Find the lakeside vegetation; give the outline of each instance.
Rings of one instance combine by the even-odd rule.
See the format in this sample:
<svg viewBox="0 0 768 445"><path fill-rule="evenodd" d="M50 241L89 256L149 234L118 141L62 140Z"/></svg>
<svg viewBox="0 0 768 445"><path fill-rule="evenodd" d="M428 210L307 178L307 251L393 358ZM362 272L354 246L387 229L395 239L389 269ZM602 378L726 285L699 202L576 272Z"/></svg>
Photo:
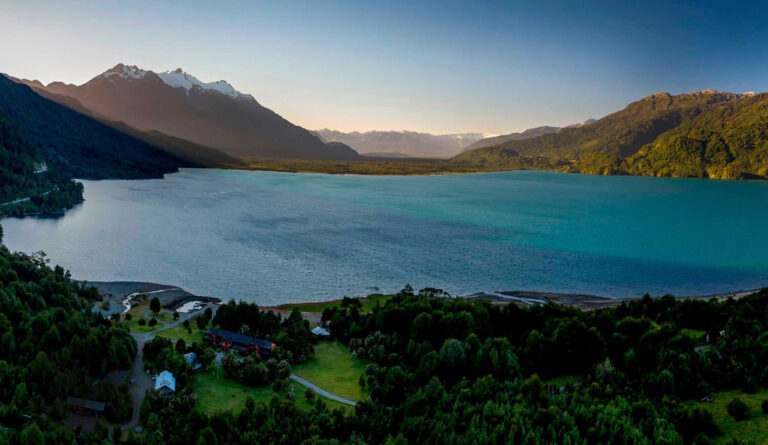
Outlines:
<svg viewBox="0 0 768 445"><path fill-rule="evenodd" d="M387 160L376 160L378 159L347 161L316 160L279 159L247 159L245 170L257 170L298 173L349 174L370 175L419 175L475 173L495 171L500 169L486 168L468 164L461 164L449 163L443 160L413 160L409 159ZM243 169L243 167L232 167L238 169Z"/></svg>
<svg viewBox="0 0 768 445"><path fill-rule="evenodd" d="M0 111L0 216L21 215L32 213L59 212L83 201L83 185L74 181L61 172L61 166L55 161L48 166L42 152L21 128L11 122L7 116Z"/></svg>
<svg viewBox="0 0 768 445"><path fill-rule="evenodd" d="M768 322L762 315L768 310L768 290L737 300L680 300L670 297L625 301L619 306L591 311L553 304L524 307L441 297L426 291L416 296L409 288L368 312L360 310L363 304L351 298L323 309L323 319L340 343L318 343L311 357L293 369L338 391L351 390L353 375L337 379L351 369L362 374L357 383L368 397L349 414L316 403L309 406L274 390L280 397L268 399L266 390L254 391L248 403L242 383L231 381L224 386L236 400L217 400L210 377L200 377L203 404L186 415L172 399L155 400L149 411L159 414L155 421L146 420L147 430L167 443L180 443L214 435L220 443L284 442L399 443L591 443L684 444L730 443L733 438L763 443L768 437L761 427L768 417L761 408L765 399ZM253 314L253 306L229 305L229 317ZM745 400L747 421L739 413L734 398ZM236 412L212 410L209 404L220 403ZM143 437L129 437L126 443L147 443ZM350 348L346 358L341 343Z"/></svg>
<svg viewBox="0 0 768 445"><path fill-rule="evenodd" d="M287 304L280 305L278 309L289 310L297 309L302 312L321 313L329 309L341 307L345 300L336 300L334 301ZM382 305L395 296L395 295L372 294L365 297L353 299L361 303L360 310L365 312L369 312L375 308Z"/></svg>
<svg viewBox="0 0 768 445"><path fill-rule="evenodd" d="M0 249L0 410L0 444L57 443L101 444L111 436L119 444L371 443L398 444L569 443L686 444L765 443L768 439L768 289L736 300L655 298L631 299L613 307L588 311L552 303L527 307L448 297L437 289L405 289L396 295L370 299L369 308L355 298L323 306L322 319L336 340L318 342L296 308L285 318L251 304L230 302L213 312L202 313L198 332L208 325L269 339L278 345L267 358L226 353L221 365L214 364L215 349L200 342L156 338L143 344L143 364L154 373L168 368L176 378L176 392L168 397L147 392L140 410L141 435L133 431L111 433L102 425L90 431L65 428L62 401L68 394L107 402L107 421L121 423L131 416L128 386L116 387L101 378L111 370L130 368L137 349L124 316L107 319L93 309L101 298L95 289L75 284L61 267L48 268L43 255L14 254ZM355 408L341 406L287 378L293 372L325 390L360 402ZM194 372L183 356L194 351L207 371ZM138 313L149 311L170 321L173 315L152 310L153 303L144 301L134 310Z"/></svg>

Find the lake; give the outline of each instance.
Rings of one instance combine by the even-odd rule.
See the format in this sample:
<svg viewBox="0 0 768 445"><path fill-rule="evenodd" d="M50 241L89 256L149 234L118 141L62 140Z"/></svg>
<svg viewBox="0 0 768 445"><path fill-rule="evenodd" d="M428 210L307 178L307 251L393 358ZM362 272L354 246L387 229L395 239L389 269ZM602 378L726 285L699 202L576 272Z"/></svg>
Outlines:
<svg viewBox="0 0 768 445"><path fill-rule="evenodd" d="M4 241L11 250L46 251L52 263L64 265L75 279L147 281L181 286L192 293L253 301L263 305L329 299L400 290L407 282L417 289L430 285L460 296L479 291L520 290L586 293L611 297L672 294L681 295L709 294L768 285L768 182L736 182L628 177L608 177L525 171L469 175L391 177L185 169L162 180L84 181L86 201L59 218L3 219Z"/></svg>

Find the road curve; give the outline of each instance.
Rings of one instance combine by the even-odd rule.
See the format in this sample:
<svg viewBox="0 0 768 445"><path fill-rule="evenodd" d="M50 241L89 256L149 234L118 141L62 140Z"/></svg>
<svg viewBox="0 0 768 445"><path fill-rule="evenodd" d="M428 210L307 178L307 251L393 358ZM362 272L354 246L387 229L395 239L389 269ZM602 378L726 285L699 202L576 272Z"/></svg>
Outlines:
<svg viewBox="0 0 768 445"><path fill-rule="evenodd" d="M320 395L325 397L350 406L356 406L357 402L349 400L329 392L302 378L292 373L289 378L307 387L311 388Z"/></svg>

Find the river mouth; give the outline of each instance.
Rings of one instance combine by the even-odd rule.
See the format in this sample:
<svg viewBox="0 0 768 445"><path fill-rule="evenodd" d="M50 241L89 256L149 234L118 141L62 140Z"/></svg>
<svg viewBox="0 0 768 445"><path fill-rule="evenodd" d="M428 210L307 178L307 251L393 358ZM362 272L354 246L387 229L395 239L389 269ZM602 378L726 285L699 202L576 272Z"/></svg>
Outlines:
<svg viewBox="0 0 768 445"><path fill-rule="evenodd" d="M76 279L104 281L127 280L174 284L196 295L251 301L267 306L398 291L407 284L444 289L452 295L513 289L527 291L585 294L611 298L638 297L646 294L707 295L760 287L768 283L768 239L761 224L768 216L768 184L760 182L731 182L567 175L542 172L508 172L488 174L410 177L383 177L312 175L267 172L185 169L162 180L126 181L84 181L86 201L60 218L3 219L4 241L9 248L26 252L45 251L52 262L66 267Z"/></svg>

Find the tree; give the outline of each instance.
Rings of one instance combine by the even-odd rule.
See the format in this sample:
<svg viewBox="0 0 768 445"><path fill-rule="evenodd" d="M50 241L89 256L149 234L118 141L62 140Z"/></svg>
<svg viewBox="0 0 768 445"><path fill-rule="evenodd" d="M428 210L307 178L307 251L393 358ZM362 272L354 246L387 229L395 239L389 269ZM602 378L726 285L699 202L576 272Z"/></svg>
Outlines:
<svg viewBox="0 0 768 445"><path fill-rule="evenodd" d="M240 364L237 359L232 353L226 354L222 360L222 365L226 376L230 378L235 378L239 375Z"/></svg>
<svg viewBox="0 0 768 445"><path fill-rule="evenodd" d="M291 367L287 360L282 360L277 364L276 371L276 375L278 379L284 379L289 377L291 373Z"/></svg>
<svg viewBox="0 0 768 445"><path fill-rule="evenodd" d="M46 441L43 433L40 429L35 422L26 426L23 430L21 436L20 441L22 445L44 445Z"/></svg>
<svg viewBox="0 0 768 445"><path fill-rule="evenodd" d="M466 358L465 352L461 342L456 339L447 339L441 348L439 354L441 369L448 377L453 378L457 377L465 364Z"/></svg>
<svg viewBox="0 0 768 445"><path fill-rule="evenodd" d="M200 363L203 368L207 368L211 366L211 365L215 359L216 354L213 350L209 349L205 349L199 356Z"/></svg>
<svg viewBox="0 0 768 445"><path fill-rule="evenodd" d="M316 396L315 392L312 388L308 387L305 392L305 399L306 399L308 403L312 404Z"/></svg>
<svg viewBox="0 0 768 445"><path fill-rule="evenodd" d="M736 421L740 421L745 420L749 418L749 408L740 398L736 397L728 403L727 407L727 411L729 415L733 417Z"/></svg>
<svg viewBox="0 0 768 445"><path fill-rule="evenodd" d="M150 302L150 310L155 313L157 313L160 311L161 307L159 299L155 296Z"/></svg>

